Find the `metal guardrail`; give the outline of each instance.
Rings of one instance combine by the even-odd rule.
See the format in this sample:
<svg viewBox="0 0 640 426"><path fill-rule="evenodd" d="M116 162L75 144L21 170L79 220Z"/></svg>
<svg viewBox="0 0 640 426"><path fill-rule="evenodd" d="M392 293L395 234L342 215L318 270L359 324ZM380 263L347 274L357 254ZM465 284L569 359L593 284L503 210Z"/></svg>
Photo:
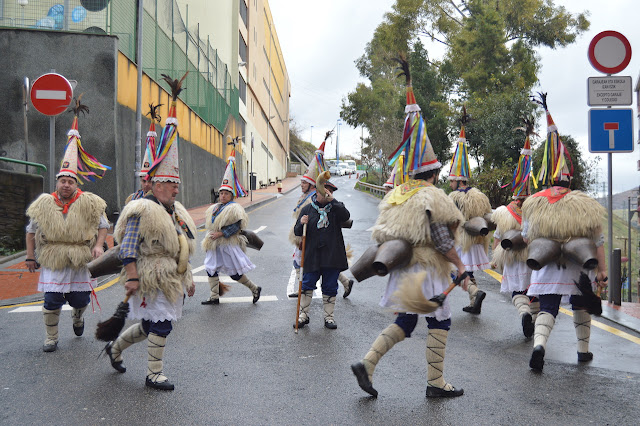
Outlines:
<svg viewBox="0 0 640 426"><path fill-rule="evenodd" d="M356 183L356 188L365 192L369 192L377 197L382 198L386 195L386 191L385 191L384 187L364 182L360 181Z"/></svg>
<svg viewBox="0 0 640 426"><path fill-rule="evenodd" d="M3 161L15 163L31 166L42 169L44 173L45 172L47 171L47 167L43 164L20 160L3 157L0 157L0 161Z"/></svg>

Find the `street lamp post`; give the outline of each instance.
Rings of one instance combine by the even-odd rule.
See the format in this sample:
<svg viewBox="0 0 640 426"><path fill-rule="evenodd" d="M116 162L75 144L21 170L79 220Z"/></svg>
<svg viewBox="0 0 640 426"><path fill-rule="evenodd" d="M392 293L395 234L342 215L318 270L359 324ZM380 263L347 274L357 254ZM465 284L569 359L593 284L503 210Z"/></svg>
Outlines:
<svg viewBox="0 0 640 426"><path fill-rule="evenodd" d="M336 145L336 165L340 164L339 163L339 143L340 127L342 123L340 118L337 121L337 126Z"/></svg>
<svg viewBox="0 0 640 426"><path fill-rule="evenodd" d="M312 141L313 130L314 126L312 124L311 126L311 130L310 139L310 143L312 143L313 139Z"/></svg>

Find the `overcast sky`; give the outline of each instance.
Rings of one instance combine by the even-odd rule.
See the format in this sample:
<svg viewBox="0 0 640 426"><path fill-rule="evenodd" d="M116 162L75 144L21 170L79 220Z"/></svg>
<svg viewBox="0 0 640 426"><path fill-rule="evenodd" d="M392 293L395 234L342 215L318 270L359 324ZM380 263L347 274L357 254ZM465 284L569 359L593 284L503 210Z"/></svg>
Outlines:
<svg viewBox="0 0 640 426"><path fill-rule="evenodd" d="M335 127L339 117L341 102L349 92L354 90L358 82L366 82L358 74L354 61L361 56L375 29L382 20L385 13L390 11L395 0L325 0L320 2L305 0L269 0L270 5L292 87L290 106L291 115L302 130L302 138L318 146L325 132ZM595 35L606 30L614 30L623 34L630 41L633 53L629 66L617 75L632 77L634 88L640 72L640 3L636 0L563 0L554 2L573 13L590 11L591 29L568 48L553 50L545 48L539 50L542 66L539 83L533 90L548 92L548 108L561 134L569 134L579 141L583 154L588 159L596 156L588 152L588 125L587 78L604 75L590 65L587 54L589 44ZM615 193L640 186L640 173L637 169L638 145L634 144L635 153L613 153L613 188ZM340 153L359 156L361 129L354 129L342 122L340 128ZM599 162L600 181L607 182L607 154ZM335 139L326 147L327 157L335 157ZM431 57L437 57L441 49L435 46L428 47ZM638 122L634 119L634 140L638 141ZM546 133L546 123L541 123L540 136ZM634 92L632 108L637 111L636 96ZM444 164L450 159L440 159Z"/></svg>

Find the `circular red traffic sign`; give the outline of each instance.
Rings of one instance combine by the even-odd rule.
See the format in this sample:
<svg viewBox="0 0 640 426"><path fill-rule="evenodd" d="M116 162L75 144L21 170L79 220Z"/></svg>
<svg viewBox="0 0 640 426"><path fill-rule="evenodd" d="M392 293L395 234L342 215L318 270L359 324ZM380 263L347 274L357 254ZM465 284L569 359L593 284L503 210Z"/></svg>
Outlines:
<svg viewBox="0 0 640 426"><path fill-rule="evenodd" d="M619 32L613 31L603 31L595 36L589 44L588 55L591 65L597 70L607 74L615 74L621 71L627 67L631 59L631 46L627 38Z"/></svg>
<svg viewBox="0 0 640 426"><path fill-rule="evenodd" d="M62 75L55 73L47 73L36 79L32 85L30 96L32 105L36 110L45 115L52 116L58 115L65 111L70 104L73 96L73 90L69 81Z"/></svg>

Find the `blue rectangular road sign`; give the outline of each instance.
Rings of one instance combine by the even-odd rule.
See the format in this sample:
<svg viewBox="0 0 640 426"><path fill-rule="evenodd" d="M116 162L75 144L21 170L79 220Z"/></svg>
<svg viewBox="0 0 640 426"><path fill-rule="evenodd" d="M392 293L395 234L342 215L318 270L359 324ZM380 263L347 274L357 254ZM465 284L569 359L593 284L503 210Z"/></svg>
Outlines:
<svg viewBox="0 0 640 426"><path fill-rule="evenodd" d="M597 109L591 108L588 113L589 129L589 151L594 153L634 152L633 133L633 109L629 108L619 108Z"/></svg>

